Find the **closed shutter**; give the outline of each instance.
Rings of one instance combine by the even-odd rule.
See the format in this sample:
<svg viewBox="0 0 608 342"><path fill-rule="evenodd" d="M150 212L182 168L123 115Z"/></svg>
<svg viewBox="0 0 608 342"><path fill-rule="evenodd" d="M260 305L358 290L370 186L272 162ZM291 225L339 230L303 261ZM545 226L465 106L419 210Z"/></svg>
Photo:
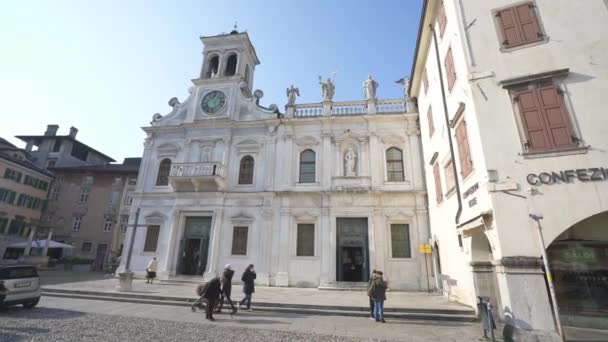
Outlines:
<svg viewBox="0 0 608 342"><path fill-rule="evenodd" d="M517 102L526 136L526 148L530 151L549 149L551 146L542 113L537 103L535 90L527 90L517 93L515 99Z"/></svg>
<svg viewBox="0 0 608 342"><path fill-rule="evenodd" d="M447 19L445 11L444 3L442 2L440 5L438 14L438 18L440 30L440 37L443 37L444 32L447 25Z"/></svg>
<svg viewBox="0 0 608 342"><path fill-rule="evenodd" d="M432 107L429 107L428 111L427 112L427 118L429 130L429 135L431 138L434 132L434 125L433 118Z"/></svg>
<svg viewBox="0 0 608 342"><path fill-rule="evenodd" d="M554 148L560 148L571 147L574 145L572 137L572 132L566 112L563 100L558 92L558 87L552 85L552 86L543 87L536 90L540 105L543 112L548 130L548 135Z"/></svg>
<svg viewBox="0 0 608 342"><path fill-rule="evenodd" d="M501 31L503 40L502 45L508 48L535 42L542 40L543 38L535 11L533 5L529 3L524 4L502 10L496 14Z"/></svg>
<svg viewBox="0 0 608 342"><path fill-rule="evenodd" d="M423 82L425 94L427 94L428 90L428 83L427 70L425 69L423 73Z"/></svg>
<svg viewBox="0 0 608 342"><path fill-rule="evenodd" d="M473 168L472 159L470 153L470 149L466 127L466 123L463 119L458 125L456 129L456 138L458 147L460 163L461 167L461 173L463 178L467 176L472 172Z"/></svg>
<svg viewBox="0 0 608 342"><path fill-rule="evenodd" d="M515 7L515 12L517 15L517 19L519 23L520 31L524 44L536 42L542 40L543 35L541 33L536 14L534 10L534 6L530 3Z"/></svg>
<svg viewBox="0 0 608 342"><path fill-rule="evenodd" d="M444 62L445 69L448 82L448 87L449 91L451 91L456 80L456 75L454 66L452 53L451 48L449 48L446 54L446 56Z"/></svg>
<svg viewBox="0 0 608 342"><path fill-rule="evenodd" d="M502 33L502 39L503 37L502 45L505 47L511 47L521 45L523 40L519 31L519 26L517 21L515 12L515 8L508 8L497 13L498 20Z"/></svg>
<svg viewBox="0 0 608 342"><path fill-rule="evenodd" d="M436 197L437 203L439 203L443 200L443 196L439 171L439 166L437 162L433 167L433 169L435 184Z"/></svg>

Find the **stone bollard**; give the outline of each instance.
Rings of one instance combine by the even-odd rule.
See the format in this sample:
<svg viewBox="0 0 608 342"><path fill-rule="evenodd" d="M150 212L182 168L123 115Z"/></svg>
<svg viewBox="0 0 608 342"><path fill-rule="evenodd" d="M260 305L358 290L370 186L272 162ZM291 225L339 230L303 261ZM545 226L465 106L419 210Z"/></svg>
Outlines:
<svg viewBox="0 0 608 342"><path fill-rule="evenodd" d="M119 276L119 286L116 287L120 291L132 291L132 286L134 274L133 272L128 271L126 272L122 272L118 274Z"/></svg>

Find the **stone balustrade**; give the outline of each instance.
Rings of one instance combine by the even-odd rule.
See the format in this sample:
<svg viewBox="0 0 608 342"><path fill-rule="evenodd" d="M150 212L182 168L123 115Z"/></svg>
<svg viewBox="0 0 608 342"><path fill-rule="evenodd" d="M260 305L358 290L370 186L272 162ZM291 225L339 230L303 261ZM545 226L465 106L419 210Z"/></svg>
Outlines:
<svg viewBox="0 0 608 342"><path fill-rule="evenodd" d="M171 166L170 177L188 177L211 176L219 176L223 177L224 173L224 166L219 162L192 162L190 163L175 163Z"/></svg>
<svg viewBox="0 0 608 342"><path fill-rule="evenodd" d="M287 117L303 118L325 116L348 116L363 115L386 114L404 114L413 111L413 105L406 103L409 101L402 99L397 99L393 100L381 100L359 101L337 102L329 102L305 104L297 104L294 106L288 106L286 116Z"/></svg>

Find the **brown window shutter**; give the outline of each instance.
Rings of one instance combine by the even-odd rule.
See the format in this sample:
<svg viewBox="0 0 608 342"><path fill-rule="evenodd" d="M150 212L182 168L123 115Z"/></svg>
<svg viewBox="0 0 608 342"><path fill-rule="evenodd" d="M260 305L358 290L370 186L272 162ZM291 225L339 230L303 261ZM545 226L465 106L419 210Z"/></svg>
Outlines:
<svg viewBox="0 0 608 342"><path fill-rule="evenodd" d="M544 117L548 131L548 136L550 140L552 147L557 148L564 148L574 146L572 130L569 120L566 113L566 109L564 103L556 85L546 86L535 90L538 97L538 101Z"/></svg>
<svg viewBox="0 0 608 342"><path fill-rule="evenodd" d="M445 9L443 1L442 1L439 8L438 17L439 24L440 30L440 37L443 37L447 23L447 19L445 11Z"/></svg>
<svg viewBox="0 0 608 342"><path fill-rule="evenodd" d="M429 106L429 108L427 112L427 118L429 129L429 135L431 138L434 132L434 125L433 118L432 107Z"/></svg>
<svg viewBox="0 0 608 342"><path fill-rule="evenodd" d="M498 22L500 26L501 31L503 40L501 43L503 46L508 48L520 45L524 42L521 36L519 24L516 17L515 8L508 8L497 13Z"/></svg>
<svg viewBox="0 0 608 342"><path fill-rule="evenodd" d="M535 89L518 92L514 98L517 103L525 132L526 138L525 146L530 151L550 149L551 145L542 111L539 107Z"/></svg>
<svg viewBox="0 0 608 342"><path fill-rule="evenodd" d="M448 83L448 87L449 91L451 91L456 80L456 75L453 60L452 52L451 47L447 50L446 56L444 62Z"/></svg>
<svg viewBox="0 0 608 342"><path fill-rule="evenodd" d="M466 123L463 119L458 125L456 129L456 135L459 154L460 163L461 167L461 173L463 178L467 176L471 173L473 169L472 160L470 153L470 149L466 127Z"/></svg>
<svg viewBox="0 0 608 342"><path fill-rule="evenodd" d="M439 164L435 163L433 167L434 178L435 180L435 185L436 197L437 203L441 202L443 200L443 196L439 171Z"/></svg>
<svg viewBox="0 0 608 342"><path fill-rule="evenodd" d="M543 38L535 11L534 10L534 6L530 3L520 5L514 8L519 26L519 30L522 38L522 43L525 44L541 41Z"/></svg>
<svg viewBox="0 0 608 342"><path fill-rule="evenodd" d="M423 82L425 94L427 94L428 90L428 85L427 70L425 69L423 73Z"/></svg>

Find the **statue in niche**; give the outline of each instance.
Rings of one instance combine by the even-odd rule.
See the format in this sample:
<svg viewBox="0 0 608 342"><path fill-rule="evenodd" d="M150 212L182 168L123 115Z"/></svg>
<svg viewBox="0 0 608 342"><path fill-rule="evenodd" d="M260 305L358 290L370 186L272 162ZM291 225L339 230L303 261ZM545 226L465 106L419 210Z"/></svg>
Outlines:
<svg viewBox="0 0 608 342"><path fill-rule="evenodd" d="M286 94L287 94L288 101L287 102L287 106L293 106L295 105L296 97L301 95L299 93L299 88L295 87L292 84L290 88L287 88Z"/></svg>
<svg viewBox="0 0 608 342"><path fill-rule="evenodd" d="M322 80L321 76L319 76L319 84L321 85L322 95L324 101L332 101L333 97L335 93L335 86L331 79L329 77L324 83Z"/></svg>
<svg viewBox="0 0 608 342"><path fill-rule="evenodd" d="M355 151L354 151L352 147L349 147L346 152L344 158L344 170L345 168L344 175L347 177L354 177L357 175L356 168L356 163L357 155Z"/></svg>
<svg viewBox="0 0 608 342"><path fill-rule="evenodd" d="M367 80L365 80L363 84L364 92L364 96L366 100L376 100L376 91L378 87L379 83L374 80L373 80L371 75L369 75Z"/></svg>
<svg viewBox="0 0 608 342"><path fill-rule="evenodd" d="M202 150L201 157L201 162L211 162L213 148L210 146L204 146Z"/></svg>

